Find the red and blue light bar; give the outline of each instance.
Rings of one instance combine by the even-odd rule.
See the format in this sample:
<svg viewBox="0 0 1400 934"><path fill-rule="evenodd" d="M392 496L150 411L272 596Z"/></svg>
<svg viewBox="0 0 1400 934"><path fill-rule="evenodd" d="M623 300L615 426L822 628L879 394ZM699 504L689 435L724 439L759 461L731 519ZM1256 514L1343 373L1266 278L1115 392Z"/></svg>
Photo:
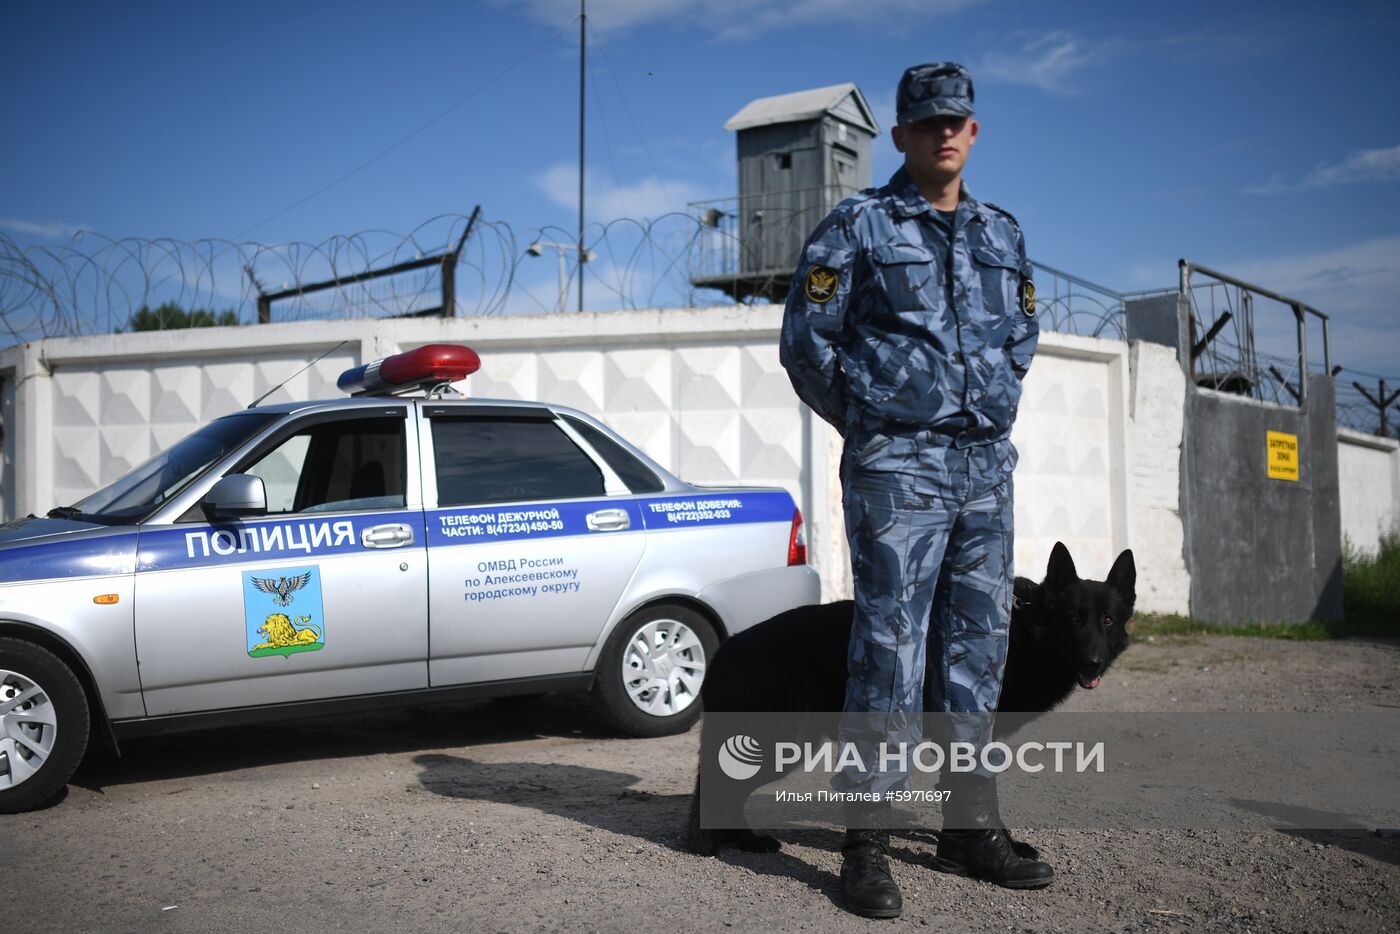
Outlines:
<svg viewBox="0 0 1400 934"><path fill-rule="evenodd" d="M337 387L342 391L352 394L390 393L415 387L423 387L459 381L480 369L480 358L474 350L463 345L429 344L416 349L346 370L337 380Z"/></svg>

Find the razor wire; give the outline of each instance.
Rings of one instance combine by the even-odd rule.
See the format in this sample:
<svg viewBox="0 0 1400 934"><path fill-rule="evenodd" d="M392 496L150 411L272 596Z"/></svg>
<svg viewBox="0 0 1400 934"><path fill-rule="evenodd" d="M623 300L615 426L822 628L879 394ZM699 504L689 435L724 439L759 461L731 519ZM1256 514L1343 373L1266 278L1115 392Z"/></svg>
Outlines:
<svg viewBox="0 0 1400 934"><path fill-rule="evenodd" d="M0 336L10 342L119 332L129 327L137 310L170 303L186 310L233 311L242 325L256 322L259 296L295 290L300 286L348 279L369 271L450 250L468 222L466 216L444 214L424 222L407 234L371 230L310 243L267 244L251 241L114 238L83 231L61 245L22 245L0 233ZM591 261L582 265L591 307L599 311L729 304L717 290L696 287L688 278L697 240L713 234L698 219L680 212L649 220L621 219L588 228L586 242ZM549 313L559 307L559 292L577 288L580 264L570 262L561 288L548 257L537 258L528 251L530 244L553 240L573 241L574 234L559 227L542 227L519 232L503 221L482 221L457 257L454 317ZM436 292L441 271L431 270L347 284L277 303L274 322L411 316Z"/></svg>
<svg viewBox="0 0 1400 934"><path fill-rule="evenodd" d="M210 312L205 322L231 310L240 324L256 323L259 297L346 278L451 251L468 225L467 215L442 213L404 234L378 229L309 242L275 244L215 239L113 238L84 230L61 244L22 244L0 233L0 346L47 338L100 335L131 330L138 310L168 305ZM814 223L811 206L785 212L766 204L765 223L778 234L761 239L740 228L740 213L726 202L706 202L652 219L621 218L585 228L585 263L577 261L576 232L552 225L518 230L505 221L480 220L455 260L453 317L551 314L570 306L582 274L591 311L688 308L781 301L801 244ZM1195 358L1196 384L1279 404L1296 405L1301 379L1300 358L1258 340L1256 317L1280 314L1264 298L1226 282L1197 280L1188 290L1195 343L1228 312L1230 317ZM440 311L441 269L430 265L405 274L351 282L276 302L271 309L273 322L402 317ZM1125 301L1141 293L1123 294L1034 260L1041 327L1046 331L1123 340ZM1346 380L1336 381L1338 423L1363 431L1377 431L1377 410ZM782 252L770 261L756 251L776 243ZM555 243L571 245L567 252L547 248Z"/></svg>
<svg viewBox="0 0 1400 934"><path fill-rule="evenodd" d="M420 314L439 294L442 271L431 266L401 275L341 283L367 272L450 251L467 226L465 214L441 214L405 233L371 229L320 241L273 244L218 239L114 238L84 230L61 244L22 244L0 233L0 344L129 331L139 309L172 305L186 311L233 312L240 325L256 323L259 296L291 292L314 283L337 283L333 288L279 300L272 308L272 322L398 317ZM453 317L547 314L568 306L582 275L590 311L687 308L782 300L797 252L813 222L800 211L787 217L784 255L771 262L751 262L740 253L754 248L741 232L696 209L648 219L621 218L585 228L585 263L579 264L576 250L557 257L541 244L576 243L576 232L551 225L518 230L505 221L480 220L456 260ZM1122 299L1117 293L1042 265L1038 298L1046 329L1096 336L1122 338ZM770 212L768 224L783 223L777 212Z"/></svg>

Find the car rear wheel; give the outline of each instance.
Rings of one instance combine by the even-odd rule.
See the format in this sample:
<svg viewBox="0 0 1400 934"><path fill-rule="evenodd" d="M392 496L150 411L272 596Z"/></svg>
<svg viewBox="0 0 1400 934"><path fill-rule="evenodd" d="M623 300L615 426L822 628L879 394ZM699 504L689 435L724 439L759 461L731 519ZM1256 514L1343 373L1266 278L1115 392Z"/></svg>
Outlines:
<svg viewBox="0 0 1400 934"><path fill-rule="evenodd" d="M677 605L665 604L646 608L631 615L617 627L603 650L596 672L594 692L603 716L619 730L630 735L645 737L666 735L687 731L701 715L700 690L708 663L719 643L713 627L699 612Z"/></svg>
<svg viewBox="0 0 1400 934"><path fill-rule="evenodd" d="M38 808L52 799L72 775L85 751L89 736L89 709L82 687L69 667L54 654L36 645L12 638L0 638L0 813L14 813Z"/></svg>

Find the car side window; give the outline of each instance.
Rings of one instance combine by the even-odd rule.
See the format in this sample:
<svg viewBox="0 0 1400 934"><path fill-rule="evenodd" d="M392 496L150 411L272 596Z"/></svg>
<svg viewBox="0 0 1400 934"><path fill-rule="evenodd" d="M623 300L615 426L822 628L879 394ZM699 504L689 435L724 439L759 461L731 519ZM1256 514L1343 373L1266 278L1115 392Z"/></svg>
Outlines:
<svg viewBox="0 0 1400 934"><path fill-rule="evenodd" d="M481 416L468 418L439 417L431 419L439 506L575 498L606 495L601 469L550 419Z"/></svg>
<svg viewBox="0 0 1400 934"><path fill-rule="evenodd" d="M292 511L299 480L302 472L310 442L310 433L301 433L289 438L256 464L242 472L260 477L264 484L269 513L288 513Z"/></svg>
<svg viewBox="0 0 1400 934"><path fill-rule="evenodd" d="M383 417L332 421L313 425L288 437L253 464L239 471L262 478L265 486L269 515L397 508L405 506L405 460L404 419Z"/></svg>
<svg viewBox="0 0 1400 934"><path fill-rule="evenodd" d="M568 415L562 416L604 460L633 493L654 493L664 490L664 484L646 465L606 434L585 421Z"/></svg>

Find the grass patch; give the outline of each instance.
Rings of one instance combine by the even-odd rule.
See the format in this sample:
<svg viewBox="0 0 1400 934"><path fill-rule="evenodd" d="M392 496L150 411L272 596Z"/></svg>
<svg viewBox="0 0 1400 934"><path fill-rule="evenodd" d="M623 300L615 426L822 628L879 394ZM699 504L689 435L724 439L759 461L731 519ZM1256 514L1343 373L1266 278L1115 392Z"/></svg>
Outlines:
<svg viewBox="0 0 1400 934"><path fill-rule="evenodd" d="M1136 614L1127 627L1134 639L1150 636L1165 638L1211 635L1248 636L1305 641L1317 641L1356 633L1339 631L1343 626L1317 622L1289 623L1266 623L1254 622L1231 625L1212 623L1181 615Z"/></svg>
<svg viewBox="0 0 1400 934"><path fill-rule="evenodd" d="M1347 625L1359 634L1400 637L1400 527L1396 527L1381 536L1378 549L1374 555L1360 553L1348 542L1343 545L1343 593Z"/></svg>

